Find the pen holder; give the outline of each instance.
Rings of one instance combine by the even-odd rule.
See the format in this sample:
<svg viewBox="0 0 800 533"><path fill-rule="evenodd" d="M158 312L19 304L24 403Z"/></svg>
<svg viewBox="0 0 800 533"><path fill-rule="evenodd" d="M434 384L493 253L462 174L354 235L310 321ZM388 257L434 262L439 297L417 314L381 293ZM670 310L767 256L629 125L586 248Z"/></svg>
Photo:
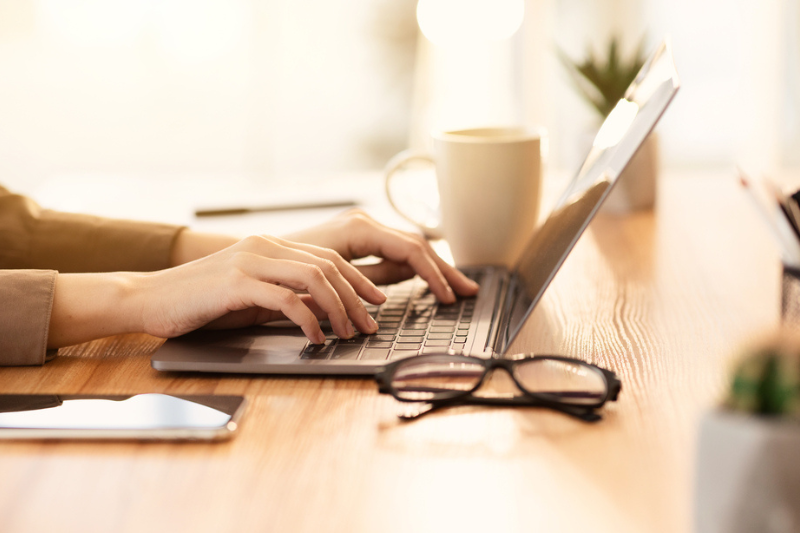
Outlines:
<svg viewBox="0 0 800 533"><path fill-rule="evenodd" d="M800 269L795 268L784 264L782 274L781 307L781 319L783 328L788 330L800 332Z"/></svg>
<svg viewBox="0 0 800 533"><path fill-rule="evenodd" d="M800 464L795 460L800 440L800 433L796 422L717 410L706 414L701 421L695 477L694 533L796 533L800 527Z"/></svg>

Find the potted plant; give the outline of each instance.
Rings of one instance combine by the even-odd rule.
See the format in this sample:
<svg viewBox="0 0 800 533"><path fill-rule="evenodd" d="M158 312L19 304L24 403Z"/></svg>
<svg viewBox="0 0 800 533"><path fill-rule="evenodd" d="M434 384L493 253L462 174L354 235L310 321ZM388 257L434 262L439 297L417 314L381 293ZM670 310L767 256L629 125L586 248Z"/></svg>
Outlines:
<svg viewBox="0 0 800 533"><path fill-rule="evenodd" d="M598 55L590 48L583 60L575 61L560 49L558 53L580 95L597 112L599 120L603 121L624 96L626 90L646 61L645 40L641 40L634 53L627 57L621 55L618 37L612 35L604 55ZM604 204L603 210L613 212L623 212L652 208L655 204L658 167L658 143L655 134L650 134L621 175L613 191Z"/></svg>
<svg viewBox="0 0 800 533"><path fill-rule="evenodd" d="M800 338L783 336L769 342L744 357L736 369L724 407L708 415L702 421L698 452L695 503L695 532L700 533L724 532L729 533L779 533L800 531Z"/></svg>

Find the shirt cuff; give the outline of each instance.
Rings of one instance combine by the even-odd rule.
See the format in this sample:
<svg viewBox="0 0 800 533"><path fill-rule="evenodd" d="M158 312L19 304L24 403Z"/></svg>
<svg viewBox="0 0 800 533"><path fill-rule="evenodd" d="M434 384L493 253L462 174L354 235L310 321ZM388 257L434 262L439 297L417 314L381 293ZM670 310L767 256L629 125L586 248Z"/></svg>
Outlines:
<svg viewBox="0 0 800 533"><path fill-rule="evenodd" d="M57 272L50 270L0 270L0 346L0 366L13 366L42 365L46 359L50 318L52 309Z"/></svg>

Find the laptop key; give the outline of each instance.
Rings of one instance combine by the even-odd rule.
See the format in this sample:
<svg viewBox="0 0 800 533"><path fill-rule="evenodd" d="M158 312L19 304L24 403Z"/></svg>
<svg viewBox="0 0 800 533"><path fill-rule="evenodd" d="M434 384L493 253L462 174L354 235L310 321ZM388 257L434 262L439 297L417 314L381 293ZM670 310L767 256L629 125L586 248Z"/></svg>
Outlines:
<svg viewBox="0 0 800 533"><path fill-rule="evenodd" d="M448 353L448 351L443 348L439 347L426 347L422 349L422 354L441 354Z"/></svg>
<svg viewBox="0 0 800 533"><path fill-rule="evenodd" d="M390 359L391 360L403 359L413 357L418 355L420 351L395 351L391 354Z"/></svg>
<svg viewBox="0 0 800 533"><path fill-rule="evenodd" d="M383 349L387 348L391 348L393 344L392 342L382 342L372 341L367 343L366 347L369 348L379 348Z"/></svg>
<svg viewBox="0 0 800 533"><path fill-rule="evenodd" d="M387 359L390 351L389 349L374 349L369 347L364 349L361 355L360 360L383 360Z"/></svg>
<svg viewBox="0 0 800 533"><path fill-rule="evenodd" d="M425 342L426 347L430 346L439 347L448 347L450 344L449 340L429 340Z"/></svg>
<svg viewBox="0 0 800 533"><path fill-rule="evenodd" d="M427 338L433 340L447 340L449 341L452 337L453 336L449 333L432 333L428 334Z"/></svg>
<svg viewBox="0 0 800 533"><path fill-rule="evenodd" d="M301 359L323 360L328 358L333 350L333 341L327 339L325 343L320 345L312 344L305 348L302 354Z"/></svg>
<svg viewBox="0 0 800 533"><path fill-rule="evenodd" d="M426 333L425 330L407 330L405 329L400 332L400 335L401 339L405 337L424 337Z"/></svg>
<svg viewBox="0 0 800 533"><path fill-rule="evenodd" d="M359 353L361 349L361 344L357 345L339 344L334 348L333 353L330 359L357 359Z"/></svg>
<svg viewBox="0 0 800 533"><path fill-rule="evenodd" d="M407 350L419 350L421 347L421 343L398 343L395 347L395 351L400 350L406 351Z"/></svg>
<svg viewBox="0 0 800 533"><path fill-rule="evenodd" d="M360 335L356 335L356 336L349 339L339 339L338 345L356 345L360 346L360 345L364 344L366 337Z"/></svg>

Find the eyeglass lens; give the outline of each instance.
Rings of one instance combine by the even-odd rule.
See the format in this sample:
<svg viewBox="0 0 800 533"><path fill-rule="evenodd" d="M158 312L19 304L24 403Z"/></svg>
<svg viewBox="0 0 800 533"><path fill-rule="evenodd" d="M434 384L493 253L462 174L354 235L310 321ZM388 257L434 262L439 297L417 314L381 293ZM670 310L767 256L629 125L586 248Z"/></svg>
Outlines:
<svg viewBox="0 0 800 533"><path fill-rule="evenodd" d="M392 380L392 385L399 399L415 401L443 400L456 397L477 387L486 371L481 363L466 361L460 356L441 355L437 356L425 356L409 360L396 370ZM521 386L529 392L550 401L574 405L594 405L603 400L607 394L607 384L601 370L576 362L542 358L518 362L514 368L514 376Z"/></svg>
<svg viewBox="0 0 800 533"><path fill-rule="evenodd" d="M472 390L479 384L485 371L483 364L467 361L457 356L443 356L421 357L417 360L410 360L405 364L398 368L393 377L392 384L397 396L402 399L423 401L430 400L447 399Z"/></svg>
<svg viewBox="0 0 800 533"><path fill-rule="evenodd" d="M596 404L604 399L607 393L607 383L601 371L595 368L580 363L553 359L534 359L518 363L514 369L514 376L520 384L528 391L551 401L575 405L591 405Z"/></svg>

